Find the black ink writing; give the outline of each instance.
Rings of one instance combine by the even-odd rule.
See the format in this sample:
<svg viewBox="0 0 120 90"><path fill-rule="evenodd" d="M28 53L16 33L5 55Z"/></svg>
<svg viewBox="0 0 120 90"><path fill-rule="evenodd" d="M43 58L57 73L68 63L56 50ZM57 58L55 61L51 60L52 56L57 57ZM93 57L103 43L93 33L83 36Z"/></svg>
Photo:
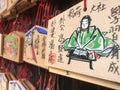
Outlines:
<svg viewBox="0 0 120 90"><path fill-rule="evenodd" d="M63 52L63 46L62 45L58 45L58 52Z"/></svg>
<svg viewBox="0 0 120 90"><path fill-rule="evenodd" d="M43 36L42 41L42 47L46 47L46 36Z"/></svg>
<svg viewBox="0 0 120 90"><path fill-rule="evenodd" d="M64 30L65 24L64 26L65 20L65 16L63 14L63 18L62 16L59 21L60 29L60 30Z"/></svg>
<svg viewBox="0 0 120 90"><path fill-rule="evenodd" d="M49 43L49 47L50 49L54 49L55 46L54 41L55 40L51 40Z"/></svg>
<svg viewBox="0 0 120 90"><path fill-rule="evenodd" d="M75 16L80 17L81 13L81 6L76 7L74 10L74 8L70 9L68 16L70 19L75 17L77 17Z"/></svg>
<svg viewBox="0 0 120 90"><path fill-rule="evenodd" d="M113 50L114 54L113 52L111 59L113 59L115 56L117 60L118 58L119 60L119 48L115 46L114 45Z"/></svg>
<svg viewBox="0 0 120 90"><path fill-rule="evenodd" d="M46 36L43 36L42 43L42 59L45 59L45 53L46 41Z"/></svg>
<svg viewBox="0 0 120 90"><path fill-rule="evenodd" d="M108 72L113 72L113 74L116 74L120 75L119 70L119 65L118 67L117 63L111 62L109 67Z"/></svg>
<svg viewBox="0 0 120 90"><path fill-rule="evenodd" d="M59 39L58 38L58 42L63 42L64 40L63 34L58 35Z"/></svg>
<svg viewBox="0 0 120 90"><path fill-rule="evenodd" d="M54 37L55 31L56 20L53 20L51 23L51 27L50 36L53 37Z"/></svg>
<svg viewBox="0 0 120 90"><path fill-rule="evenodd" d="M112 7L111 10L111 15L107 17L111 20L110 24L113 24L111 23L116 24L119 22L120 16L120 6L116 6L118 7Z"/></svg>
<svg viewBox="0 0 120 90"><path fill-rule="evenodd" d="M112 34L113 40L118 40L118 35L115 33Z"/></svg>
<svg viewBox="0 0 120 90"><path fill-rule="evenodd" d="M56 22L55 18L51 23L51 27L55 27L56 23Z"/></svg>
<svg viewBox="0 0 120 90"><path fill-rule="evenodd" d="M60 53L58 57L58 60L57 61L61 63L64 63L63 59L63 55Z"/></svg>
<svg viewBox="0 0 120 90"><path fill-rule="evenodd" d="M116 6L118 7L112 7L111 10L111 17L117 16L120 15L120 6Z"/></svg>
<svg viewBox="0 0 120 90"><path fill-rule="evenodd" d="M111 26L109 32L109 33L120 32L120 25L114 25L116 26Z"/></svg>
<svg viewBox="0 0 120 90"><path fill-rule="evenodd" d="M116 33L120 32L120 25L113 25L115 26L111 26L108 32L108 33L112 33L111 36L112 34L112 39L117 41L119 37L120 36Z"/></svg>
<svg viewBox="0 0 120 90"><path fill-rule="evenodd" d="M51 41L49 43L49 47L50 49L54 49L55 45L54 42L54 38L55 30L56 20L54 19L51 23L51 30L50 28L51 32L50 30Z"/></svg>
<svg viewBox="0 0 120 90"><path fill-rule="evenodd" d="M51 28L50 36L53 38L55 33L55 27Z"/></svg>
<svg viewBox="0 0 120 90"><path fill-rule="evenodd" d="M105 10L106 9L106 5L101 3L100 1L98 5L93 5L90 12L91 14L93 11L97 11L99 13L101 11Z"/></svg>
<svg viewBox="0 0 120 90"><path fill-rule="evenodd" d="M38 51L39 47L39 35L37 35L37 37L34 42L35 44L34 43L34 48L36 49L36 53L38 56L39 52L39 49Z"/></svg>

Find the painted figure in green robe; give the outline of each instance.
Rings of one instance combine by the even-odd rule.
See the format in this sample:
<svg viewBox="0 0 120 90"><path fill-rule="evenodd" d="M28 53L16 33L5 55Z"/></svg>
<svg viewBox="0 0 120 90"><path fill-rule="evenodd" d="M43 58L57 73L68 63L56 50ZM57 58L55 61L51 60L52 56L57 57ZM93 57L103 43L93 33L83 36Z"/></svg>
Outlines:
<svg viewBox="0 0 120 90"><path fill-rule="evenodd" d="M90 68L93 69L92 65L92 61L97 61L95 60L101 57L107 57L111 55L115 55L117 53L119 45L118 47L118 45L115 41L107 37L105 37L106 33L105 32L101 32L96 26L90 26L91 20L91 19L89 15L87 15L83 17L80 23L80 27L79 27L74 31L70 37L71 38L67 38L63 43L63 47L65 51L68 51L68 54L67 55L69 58L68 64L70 64L71 59L78 60L86 61L90 62Z"/></svg>

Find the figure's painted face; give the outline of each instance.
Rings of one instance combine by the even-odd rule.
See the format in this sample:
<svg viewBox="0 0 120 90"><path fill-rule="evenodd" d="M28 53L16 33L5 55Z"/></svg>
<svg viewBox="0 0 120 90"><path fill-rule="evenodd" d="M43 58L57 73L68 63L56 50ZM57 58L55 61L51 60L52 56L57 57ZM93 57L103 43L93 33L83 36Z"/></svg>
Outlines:
<svg viewBox="0 0 120 90"><path fill-rule="evenodd" d="M82 29L84 30L88 28L89 24L88 19L83 19L81 25Z"/></svg>

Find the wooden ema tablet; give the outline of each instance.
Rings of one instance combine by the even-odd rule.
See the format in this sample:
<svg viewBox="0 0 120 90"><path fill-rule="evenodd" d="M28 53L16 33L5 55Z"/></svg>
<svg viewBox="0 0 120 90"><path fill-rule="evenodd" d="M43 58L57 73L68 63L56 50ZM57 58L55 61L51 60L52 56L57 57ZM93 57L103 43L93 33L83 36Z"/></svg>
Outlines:
<svg viewBox="0 0 120 90"><path fill-rule="evenodd" d="M7 0L0 0L0 8L1 6L0 11L0 16L7 8Z"/></svg>
<svg viewBox="0 0 120 90"><path fill-rule="evenodd" d="M49 67L56 68L66 71L68 71L80 74L89 76L106 80L114 82L120 83L120 53L119 55L120 43L119 37L120 31L120 19L120 15L118 11L120 10L119 4L119 0L112 0L108 1L100 0L99 1L93 0L88 0L87 3L87 11L83 11L84 8L83 1L77 4L60 14L53 18L49 20L48 31L47 39L46 58L46 63Z"/></svg>
<svg viewBox="0 0 120 90"><path fill-rule="evenodd" d="M4 73L0 73L0 89L3 90L8 90L8 81Z"/></svg>
<svg viewBox="0 0 120 90"><path fill-rule="evenodd" d="M47 35L46 37L47 31L47 29L39 26L35 26L27 32L26 33L24 48L24 54L23 52L24 56L23 61L24 59L24 61L37 66L41 67L45 69L48 69L47 65L45 65L45 61L46 57L45 58L46 44ZM46 31L42 33L41 31Z"/></svg>
<svg viewBox="0 0 120 90"><path fill-rule="evenodd" d="M23 53L24 39L24 33L22 32L16 31L14 31L10 33L4 38L4 48L3 57L9 60L11 60L15 62L19 62L18 63L22 62L23 58Z"/></svg>
<svg viewBox="0 0 120 90"><path fill-rule="evenodd" d="M9 90L28 90L17 80L13 80L15 81L9 81Z"/></svg>

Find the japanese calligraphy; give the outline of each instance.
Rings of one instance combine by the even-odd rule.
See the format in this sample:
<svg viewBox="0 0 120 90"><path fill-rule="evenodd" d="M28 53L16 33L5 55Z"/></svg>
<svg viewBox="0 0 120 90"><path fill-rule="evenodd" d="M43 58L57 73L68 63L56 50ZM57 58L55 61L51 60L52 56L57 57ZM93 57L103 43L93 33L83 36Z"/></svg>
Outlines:
<svg viewBox="0 0 120 90"><path fill-rule="evenodd" d="M55 19L53 20L52 21L50 24L51 29L50 27L51 32L50 30L50 35L51 39L49 43L49 49L50 49L48 62L52 64L54 64L56 60L56 54L52 52L52 48L53 50L55 48L55 44L54 41L55 43L54 39L55 31L56 27L55 29L56 24L56 20ZM43 43L43 45L44 45L44 44Z"/></svg>
<svg viewBox="0 0 120 90"><path fill-rule="evenodd" d="M49 48L51 49L55 49L53 48L55 47L54 40L51 40L49 44Z"/></svg>
<svg viewBox="0 0 120 90"><path fill-rule="evenodd" d="M58 52L63 52L63 46L62 45L58 45Z"/></svg>
<svg viewBox="0 0 120 90"><path fill-rule="evenodd" d="M64 23L65 25L65 16L63 15L59 20L60 29L61 31L60 35L57 36L59 37L58 40L59 43L58 48L58 57L57 61L61 63L64 63L63 58L63 56L61 52L63 51L63 48L62 43L64 40L63 34L62 31L63 31L65 27Z"/></svg>
<svg viewBox="0 0 120 90"><path fill-rule="evenodd" d="M118 67L117 63L111 62L109 67L108 72L113 72L113 74L115 74L120 75L119 69L119 65Z"/></svg>
<svg viewBox="0 0 120 90"><path fill-rule="evenodd" d="M63 47L61 43L65 40L64 39L63 34L60 34L59 37L58 42L60 42L60 44L58 46L58 52L63 52Z"/></svg>
<svg viewBox="0 0 120 90"><path fill-rule="evenodd" d="M44 36L42 40L42 48L43 46L42 51L42 58L45 59L45 53L46 41L46 37Z"/></svg>
<svg viewBox="0 0 120 90"><path fill-rule="evenodd" d="M63 42L64 40L63 34L58 35L59 39L58 38L58 42Z"/></svg>
<svg viewBox="0 0 120 90"><path fill-rule="evenodd" d="M49 36L54 37L55 31L55 27L51 28L51 33L50 31L51 35Z"/></svg>
<svg viewBox="0 0 120 90"><path fill-rule="evenodd" d="M50 52L47 52L47 62L49 66L60 69L66 71L66 75L70 75L70 72L81 74L84 74L89 76L98 77L102 79L109 80L115 82L120 82L120 53L120 39L119 41L120 35L120 7L119 0L102 1L102 0L97 1L91 0L93 1L89 0L87 2L87 11L84 11L85 6L83 1L77 4L72 7L49 20L49 24L48 31L49 31L48 36L48 43L47 47L49 51ZM100 73L104 73L104 77L100 74ZM101 68L102 65L102 70Z"/></svg>
<svg viewBox="0 0 120 90"><path fill-rule="evenodd" d="M34 42L35 42L34 48L36 49L36 53L38 56L39 52L39 49L38 51L39 47L39 35L37 35L37 37Z"/></svg>
<svg viewBox="0 0 120 90"><path fill-rule="evenodd" d="M114 40L118 40L118 36L116 32L119 32L120 28L120 26L118 25L114 26L116 27L112 26L110 28L109 33L112 33L112 39Z"/></svg>
<svg viewBox="0 0 120 90"><path fill-rule="evenodd" d="M110 24L112 25L109 30L109 32L112 36L112 40L117 41L118 41L119 35L117 34L120 30L120 25L118 24L117 24L119 20L120 9L119 11L120 7L120 6L116 6L118 7L112 7L111 10L110 16L108 16L108 19L110 19ZM111 58L111 59L115 57L117 58L115 59L119 59L119 48L117 48L115 49L114 47L114 51L117 53L113 53L112 57ZM112 22L111 20L112 18Z"/></svg>
<svg viewBox="0 0 120 90"><path fill-rule="evenodd" d="M120 32L120 25L114 25L116 26L111 26L109 32L110 33L116 32Z"/></svg>
<svg viewBox="0 0 120 90"><path fill-rule="evenodd" d="M51 28L50 35L53 39L55 32L55 28L56 20L53 20L51 24Z"/></svg>
<svg viewBox="0 0 120 90"><path fill-rule="evenodd" d="M113 40L118 40L118 35L115 33L112 34Z"/></svg>
<svg viewBox="0 0 120 90"><path fill-rule="evenodd" d="M120 6L116 6L118 7L112 7L111 10L111 15L107 17L111 20L110 24L113 24L111 23L116 24L119 22L120 16Z"/></svg>
<svg viewBox="0 0 120 90"><path fill-rule="evenodd" d="M70 9L68 16L70 19L76 17L76 16L79 17L81 16L81 9L82 11L81 6L79 6L77 7L74 9L75 8Z"/></svg>
<svg viewBox="0 0 120 90"><path fill-rule="evenodd" d="M63 63L64 63L63 59L63 55L60 53L58 57L58 62Z"/></svg>
<svg viewBox="0 0 120 90"><path fill-rule="evenodd" d="M55 45L54 42L54 38L55 30L56 20L53 20L50 25L51 25L50 37L53 39L49 42L49 47L50 49L54 49Z"/></svg>
<svg viewBox="0 0 120 90"><path fill-rule="evenodd" d="M114 53L113 53L111 58L112 60L115 56L118 61L119 57L119 49L114 47L113 51L114 49Z"/></svg>
<svg viewBox="0 0 120 90"><path fill-rule="evenodd" d="M97 11L99 13L101 11L102 11L106 9L106 5L100 2L99 3L98 5L93 5L90 12L91 14L93 11Z"/></svg>
<svg viewBox="0 0 120 90"><path fill-rule="evenodd" d="M60 30L64 30L65 25L64 24L65 20L65 16L63 15L64 16L60 18L59 22L60 28Z"/></svg>

